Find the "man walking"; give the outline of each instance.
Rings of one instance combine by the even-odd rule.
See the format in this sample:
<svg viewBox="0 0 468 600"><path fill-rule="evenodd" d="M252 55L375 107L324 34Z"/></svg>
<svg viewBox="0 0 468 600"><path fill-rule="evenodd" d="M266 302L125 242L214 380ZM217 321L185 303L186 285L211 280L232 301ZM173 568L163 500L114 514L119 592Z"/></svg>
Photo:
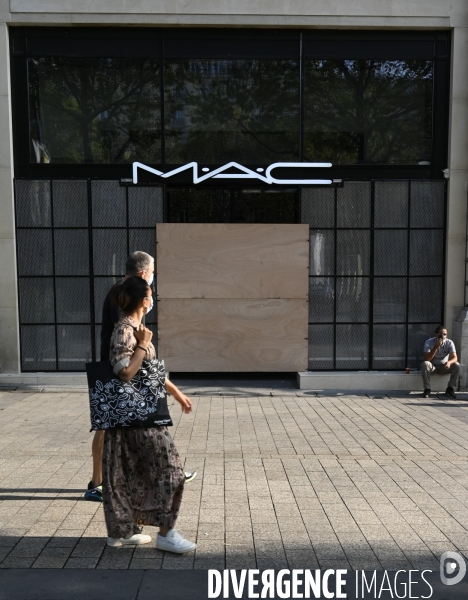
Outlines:
<svg viewBox="0 0 468 600"><path fill-rule="evenodd" d="M448 386L445 393L452 399L456 399L455 391L460 369L460 365L457 358L456 349L453 341L447 338L447 329L441 325L435 329L436 336L427 340L424 345L424 360L421 364L421 371L424 387L423 398L429 398L431 392L430 373L443 374L450 374L450 378Z"/></svg>

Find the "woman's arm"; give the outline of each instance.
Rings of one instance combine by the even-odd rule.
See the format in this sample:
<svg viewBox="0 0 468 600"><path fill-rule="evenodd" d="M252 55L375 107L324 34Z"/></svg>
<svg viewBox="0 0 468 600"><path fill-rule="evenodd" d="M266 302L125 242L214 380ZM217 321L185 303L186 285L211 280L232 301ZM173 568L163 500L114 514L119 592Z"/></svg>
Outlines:
<svg viewBox="0 0 468 600"><path fill-rule="evenodd" d="M174 397L176 401L180 403L183 413L187 414L191 412L192 408L192 404L189 398L179 390L175 384L173 384L166 376L166 389L168 393Z"/></svg>
<svg viewBox="0 0 468 600"><path fill-rule="evenodd" d="M145 357L146 353L145 351L138 347L135 347L133 354L127 367L123 368L118 375L120 379L124 382L129 382L138 372Z"/></svg>
<svg viewBox="0 0 468 600"><path fill-rule="evenodd" d="M122 327L114 331L115 338L114 345L116 353L114 366L114 373L124 382L129 382L138 372L145 357L147 348L152 338L152 332L141 324L137 329L129 327Z"/></svg>

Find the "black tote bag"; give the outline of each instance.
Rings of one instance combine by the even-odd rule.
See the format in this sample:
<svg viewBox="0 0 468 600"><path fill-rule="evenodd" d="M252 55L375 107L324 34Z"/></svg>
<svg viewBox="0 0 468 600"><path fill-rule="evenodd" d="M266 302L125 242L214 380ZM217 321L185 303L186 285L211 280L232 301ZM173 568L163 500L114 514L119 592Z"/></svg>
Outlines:
<svg viewBox="0 0 468 600"><path fill-rule="evenodd" d="M165 369L164 360L144 360L137 374L127 383L122 382L113 372L110 361L105 361L86 364L89 392L91 424L91 430L105 430L114 428L168 426L173 425L168 409L165 382Z"/></svg>

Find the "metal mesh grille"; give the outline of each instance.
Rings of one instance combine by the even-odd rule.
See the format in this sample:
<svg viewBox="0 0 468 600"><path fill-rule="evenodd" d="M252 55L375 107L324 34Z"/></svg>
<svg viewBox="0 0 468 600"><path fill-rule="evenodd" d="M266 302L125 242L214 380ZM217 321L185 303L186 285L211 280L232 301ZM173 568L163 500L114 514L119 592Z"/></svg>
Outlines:
<svg viewBox="0 0 468 600"><path fill-rule="evenodd" d="M55 278L56 292L56 301L57 305L56 310L58 323L89 323L91 319L90 310L90 303L89 282L89 278L74 278L70 277L64 278Z"/></svg>
<svg viewBox="0 0 468 600"><path fill-rule="evenodd" d="M346 369L367 369L369 366L368 356L369 338L368 340L369 329L368 325L359 325L354 324L350 325L336 325L336 367Z"/></svg>
<svg viewBox="0 0 468 600"><path fill-rule="evenodd" d="M94 279L94 292L95 314L95 323L102 323L102 310L105 298L107 294L113 285L120 281L121 277L98 277Z"/></svg>
<svg viewBox="0 0 468 600"><path fill-rule="evenodd" d="M369 227L371 214L371 182L347 182L342 188L338 188L337 193L337 227Z"/></svg>
<svg viewBox="0 0 468 600"><path fill-rule="evenodd" d="M18 276L31 275L35 276L40 275L53 275L52 229L19 229L17 233L18 272Z"/></svg>
<svg viewBox="0 0 468 600"><path fill-rule="evenodd" d="M336 281L336 322L369 322L369 278L361 277L339 277Z"/></svg>
<svg viewBox="0 0 468 600"><path fill-rule="evenodd" d="M338 230L336 233L337 237L336 274L349 276L358 275L368 275L370 262L370 231L356 230Z"/></svg>
<svg viewBox="0 0 468 600"><path fill-rule="evenodd" d="M156 229L155 227L151 229L129 229L129 254L137 250L146 252L155 258L156 254Z"/></svg>
<svg viewBox="0 0 468 600"><path fill-rule="evenodd" d="M118 181L93 181L91 186L92 204L92 221L93 227L118 227L127 226L126 188L120 185Z"/></svg>
<svg viewBox="0 0 468 600"><path fill-rule="evenodd" d="M406 326L403 324L397 325L394 324L390 325L374 325L373 330L373 368L379 370L405 368L406 336Z"/></svg>
<svg viewBox="0 0 468 600"><path fill-rule="evenodd" d="M376 230L374 233L374 275L406 275L407 271L407 230Z"/></svg>
<svg viewBox="0 0 468 600"><path fill-rule="evenodd" d="M100 338L101 332L101 325L96 325L95 328L95 353L96 359L98 362L101 358L100 353L100 348L101 342ZM108 359L108 357L105 358Z"/></svg>
<svg viewBox="0 0 468 600"><path fill-rule="evenodd" d="M21 352L23 369L30 371L55 371L57 366L56 359L55 332L55 325L26 325L21 327Z"/></svg>
<svg viewBox="0 0 468 600"><path fill-rule="evenodd" d="M87 181L52 181L53 203L54 227L88 227L88 196Z"/></svg>
<svg viewBox="0 0 468 600"><path fill-rule="evenodd" d="M411 227L436 227L443 227L444 223L445 199L445 186L443 181L411 181L411 208L410 223Z"/></svg>
<svg viewBox="0 0 468 600"><path fill-rule="evenodd" d="M22 323L54 323L55 319L54 308L54 283L53 278L26 278L19 280L19 302L21 318Z"/></svg>
<svg viewBox="0 0 468 600"><path fill-rule="evenodd" d="M442 275L444 252L443 243L444 239L443 230L417 230L411 231L410 240L410 275Z"/></svg>
<svg viewBox="0 0 468 600"><path fill-rule="evenodd" d="M22 348L22 369L26 371L45 370L84 371L84 361L100 355L100 324L104 299L111 286L122 278L128 253L139 249L156 256L155 224L163 221L164 200L162 187L140 188L124 188L116 181L61 180L47 181L21 181L16 182L18 282ZM157 331L157 303L146 318L146 324ZM92 332L95 336L95 348L92 348ZM56 358L56 339L60 355ZM47 327L37 327L42 323L49 323ZM92 256L90 249L90 236L92 240ZM91 210L92 222L87 219Z"/></svg>
<svg viewBox="0 0 468 600"><path fill-rule="evenodd" d="M18 227L51 227L52 223L51 214L51 206L50 181L32 180L18 180L16 183L16 218Z"/></svg>
<svg viewBox="0 0 468 600"><path fill-rule="evenodd" d="M333 325L309 325L308 339L309 347L309 370L329 369L333 369L334 329Z"/></svg>
<svg viewBox="0 0 468 600"><path fill-rule="evenodd" d="M420 278L410 278L409 283L409 309L408 322L436 322L440 320L442 315L442 279L435 277L426 278L425 276Z"/></svg>
<svg viewBox="0 0 468 600"><path fill-rule="evenodd" d="M377 182L375 184L374 213L374 227L381 228L407 227L408 221L408 201L409 189L408 182L391 181Z"/></svg>
<svg viewBox="0 0 468 600"><path fill-rule="evenodd" d="M327 188L304 188L301 193L301 222L310 224L311 227L322 228L331 228L335 226L335 190Z"/></svg>
<svg viewBox="0 0 468 600"><path fill-rule="evenodd" d="M312 188L302 190L301 220L310 224L309 339L309 369L368 369L371 355L373 368L401 369L405 366L419 366L423 344L442 317L443 297L444 216L445 182L396 182L346 182L342 189ZM163 220L163 188L124 188L115 181L20 181L16 185L18 275L23 369L29 371L83 371L85 361L100 351L100 325L103 301L110 287L123 277L128 252L142 250L156 256L155 224ZM157 302L145 321L154 332L153 342L157 347ZM91 234L93 246L91 265L89 242ZM88 224L88 208L93 214L92 224ZM56 338L60 352L57 363L55 344ZM92 331L95 335L95 349L91 349ZM406 336L410 355L406 361ZM407 229L409 205L411 229ZM372 348L369 341L370 326L372 330ZM375 218L371 234L371 213ZM94 282L90 278L90 267L94 272ZM410 252L408 273L408 234Z"/></svg>
<svg viewBox="0 0 468 600"><path fill-rule="evenodd" d="M54 231L55 275L89 275L89 241L87 229L59 229Z"/></svg>
<svg viewBox="0 0 468 600"><path fill-rule="evenodd" d="M420 368L420 365L423 360L424 345L425 341L434 336L435 327L440 323L427 323L425 324L412 324L408 325L408 366L412 368Z"/></svg>
<svg viewBox="0 0 468 600"><path fill-rule="evenodd" d="M326 322L332 323L334 319L334 278L326 277L311 277L309 280L309 322L315 323Z"/></svg>
<svg viewBox="0 0 468 600"><path fill-rule="evenodd" d="M109 275L121 277L125 272L125 267L127 255L127 231L122 229L93 229L93 262L95 275Z"/></svg>
<svg viewBox="0 0 468 600"><path fill-rule="evenodd" d="M374 278L373 308L373 318L374 322L399 322L401 323L406 321L406 308L407 282L407 278Z"/></svg>
<svg viewBox="0 0 468 600"><path fill-rule="evenodd" d="M146 227L163 221L163 190L159 187L139 188L128 188L128 195L129 227Z"/></svg>
<svg viewBox="0 0 468 600"><path fill-rule="evenodd" d="M319 231L310 230L309 236L310 258L309 263L311 276L330 275L334 275L334 243L335 233L329 230Z"/></svg>
<svg viewBox="0 0 468 600"><path fill-rule="evenodd" d="M85 363L91 361L92 357L91 346L91 325L57 325L58 362L60 371L83 371L85 368Z"/></svg>

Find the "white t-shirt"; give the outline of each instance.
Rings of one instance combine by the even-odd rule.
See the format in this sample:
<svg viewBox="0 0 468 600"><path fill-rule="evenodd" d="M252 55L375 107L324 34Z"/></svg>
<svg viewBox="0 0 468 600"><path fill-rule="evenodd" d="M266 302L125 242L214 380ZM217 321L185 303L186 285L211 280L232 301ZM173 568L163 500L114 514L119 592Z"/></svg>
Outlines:
<svg viewBox="0 0 468 600"><path fill-rule="evenodd" d="M448 354L456 352L455 346L452 340L446 338L442 344L438 349L434 357L431 362L435 365L440 365L445 364L448 360ZM424 345L424 353L430 352L434 346L437 338L434 337L427 340Z"/></svg>

